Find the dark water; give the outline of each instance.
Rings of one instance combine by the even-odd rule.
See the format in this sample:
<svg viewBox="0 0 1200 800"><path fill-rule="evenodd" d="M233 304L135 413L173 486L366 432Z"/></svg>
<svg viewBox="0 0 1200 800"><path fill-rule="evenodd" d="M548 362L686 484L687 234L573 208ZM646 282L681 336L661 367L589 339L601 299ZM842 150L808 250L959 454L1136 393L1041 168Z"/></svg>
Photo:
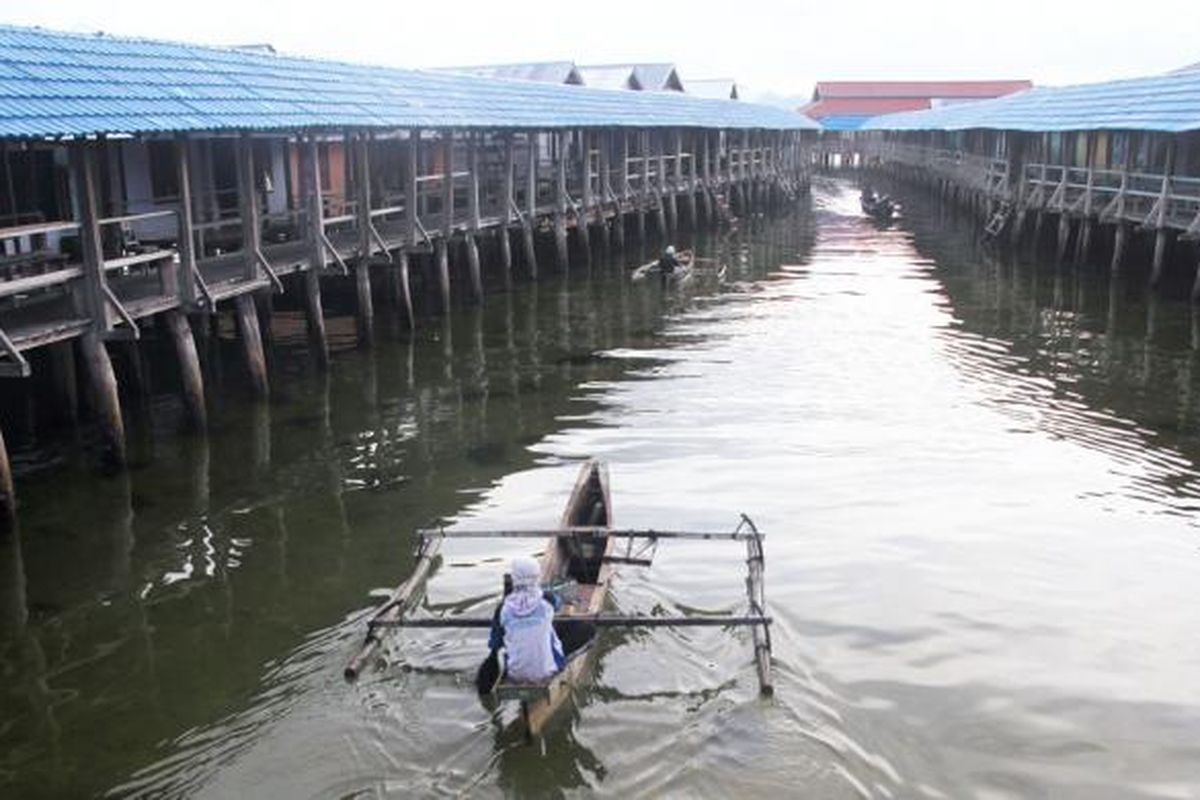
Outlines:
<svg viewBox="0 0 1200 800"><path fill-rule="evenodd" d="M256 409L240 399L236 370L220 385L216 432L207 440L174 436L175 402L155 399L156 428L139 434L139 468L103 483L59 456L61 445L26 448L22 529L1 546L0 794L7 796L398 797L450 794L960 798L1200 797L1200 572L1197 324L1185 304L1148 303L1135 286L1110 285L1103 274L993 256L975 246L968 223L912 198L899 225L882 231L859 215L854 187L829 183L790 219L757 223L742 241L698 245L731 265L725 285L703 280L677 291L628 282L612 265L490 297L486 307L362 353L351 349L348 323L329 379L311 372L298 333L277 341L273 403ZM340 674L374 599L411 569L412 529L440 520L486 526L552 525L583 457L610 462L617 524L725 529L745 510L767 531L767 593L774 619L776 697L759 699L747 635L706 629L607 635L594 681L538 749L504 732L512 711L482 708L469 684L483 647L480 633L406 633L391 642L391 667L348 688ZM743 552L725 543L662 545L651 569L624 568L614 590L621 611L741 608ZM425 602L432 611L481 613L491 605L505 559L538 548L537 541L449 544Z"/></svg>

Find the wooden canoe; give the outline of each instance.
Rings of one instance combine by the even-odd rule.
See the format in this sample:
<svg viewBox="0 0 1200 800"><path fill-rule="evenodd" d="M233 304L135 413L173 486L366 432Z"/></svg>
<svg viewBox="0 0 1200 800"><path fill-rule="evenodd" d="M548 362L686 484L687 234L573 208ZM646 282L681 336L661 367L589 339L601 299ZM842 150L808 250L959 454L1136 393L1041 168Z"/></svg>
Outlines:
<svg viewBox="0 0 1200 800"><path fill-rule="evenodd" d="M548 541L541 559L543 587L571 583L574 587L555 617L556 628L569 623L572 616L595 615L601 611L607 598L613 568L608 560L614 539L589 531L567 536L555 536ZM540 736L552 717L570 698L574 690L588 675L595 637L570 655L565 667L544 683L518 683L502 679L495 692L500 700L520 700L522 722L529 737ZM590 461L583 465L560 521L560 528L612 528L612 510L607 468L602 462Z"/></svg>

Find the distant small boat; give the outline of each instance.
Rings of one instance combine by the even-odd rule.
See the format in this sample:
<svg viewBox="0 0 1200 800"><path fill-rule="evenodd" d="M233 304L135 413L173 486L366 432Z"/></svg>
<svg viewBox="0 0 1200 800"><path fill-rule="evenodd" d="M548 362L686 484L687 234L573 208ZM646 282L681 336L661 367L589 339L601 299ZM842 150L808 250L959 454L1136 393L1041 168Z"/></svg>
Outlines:
<svg viewBox="0 0 1200 800"><path fill-rule="evenodd" d="M870 195L860 197L861 206L864 213L876 220L892 220L895 210L895 203L891 198L885 195Z"/></svg>
<svg viewBox="0 0 1200 800"><path fill-rule="evenodd" d="M692 277L693 269L692 260L681 261L678 267L665 276L668 281L679 284L684 283ZM635 269L631 275L631 281L641 281L653 275L661 275L660 261L656 259Z"/></svg>

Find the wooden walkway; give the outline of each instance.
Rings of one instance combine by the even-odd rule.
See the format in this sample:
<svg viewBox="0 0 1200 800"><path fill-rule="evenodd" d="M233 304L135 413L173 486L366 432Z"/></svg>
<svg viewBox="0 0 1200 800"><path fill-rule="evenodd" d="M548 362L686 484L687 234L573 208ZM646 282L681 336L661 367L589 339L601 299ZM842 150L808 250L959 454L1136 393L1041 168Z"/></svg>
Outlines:
<svg viewBox="0 0 1200 800"><path fill-rule="evenodd" d="M574 130L403 130L385 136L377 132L199 135L155 139L149 176L133 174L123 162L128 139L39 144L64 166L75 219L22 221L0 229L0 377L30 376L29 350L73 341L91 387L109 461L124 463L124 436L116 385L104 341L139 338L141 327L159 316L175 343L184 378L184 406L194 427L206 427L205 395L190 324L199 316L233 309L254 391L261 398L270 393L255 299L287 290L302 291L312 348L322 368L329 362L320 292L322 278L355 283L360 342L368 346L374 337L373 282L382 279L412 327L417 323L409 272L426 270L424 285L437 285L440 313L452 311L451 250L465 250L466 298L482 303L485 270L497 270L508 283L518 262L531 280L539 276L537 237L553 237L556 268L569 269L572 233L578 254L588 258L592 236L623 248L628 219L643 237L649 225L663 236L683 225L716 224L733 206L742 211L799 194L807 179L809 145L798 132L607 128ZM149 203L128 201L120 188L141 181L174 189ZM0 519L13 508L11 477L0 438ZM498 249L497 263L483 263L478 245L485 238ZM234 187L219 186L221 157L227 158Z"/></svg>

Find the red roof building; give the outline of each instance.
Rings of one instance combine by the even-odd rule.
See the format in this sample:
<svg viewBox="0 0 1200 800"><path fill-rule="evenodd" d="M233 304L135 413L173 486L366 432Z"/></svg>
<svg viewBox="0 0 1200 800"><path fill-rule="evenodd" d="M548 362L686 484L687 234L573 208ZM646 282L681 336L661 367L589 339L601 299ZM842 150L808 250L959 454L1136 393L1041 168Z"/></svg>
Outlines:
<svg viewBox="0 0 1200 800"><path fill-rule="evenodd" d="M798 109L828 130L856 130L867 118L895 112L927 109L935 106L997 97L1029 89L1034 84L1027 80L1001 80L997 81L826 81L817 83L810 103Z"/></svg>

